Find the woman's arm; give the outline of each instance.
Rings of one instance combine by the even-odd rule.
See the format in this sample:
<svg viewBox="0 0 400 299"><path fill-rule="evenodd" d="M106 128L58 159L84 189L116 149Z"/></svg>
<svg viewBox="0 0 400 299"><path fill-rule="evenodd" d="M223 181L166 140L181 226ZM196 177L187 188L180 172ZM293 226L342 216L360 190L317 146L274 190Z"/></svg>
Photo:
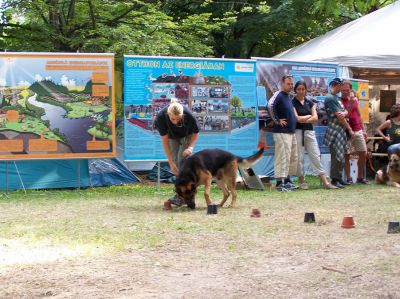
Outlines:
<svg viewBox="0 0 400 299"><path fill-rule="evenodd" d="M162 136L161 135L162 145L165 153L171 170L173 174L177 175L178 174L178 170L177 165L173 162L171 153L168 142L168 136L167 134Z"/></svg>
<svg viewBox="0 0 400 299"><path fill-rule="evenodd" d="M297 111L294 107L294 112L296 119L298 123L305 123L309 122L307 120L312 117L311 115L301 116L300 117L297 113Z"/></svg>
<svg viewBox="0 0 400 299"><path fill-rule="evenodd" d="M311 111L312 113L312 114L308 120L307 119L307 123L311 123L314 124L318 122L318 116L316 108L316 105L314 104Z"/></svg>
<svg viewBox="0 0 400 299"><path fill-rule="evenodd" d="M191 140L189 145L188 148L185 149L182 154L185 157L191 155L198 139L199 135L199 133L193 133L191 137Z"/></svg>
<svg viewBox="0 0 400 299"><path fill-rule="evenodd" d="M376 133L380 136L383 137L385 141L389 142L391 141L390 137L384 135L383 130L391 127L391 123L390 120L388 120L384 122L376 129Z"/></svg>

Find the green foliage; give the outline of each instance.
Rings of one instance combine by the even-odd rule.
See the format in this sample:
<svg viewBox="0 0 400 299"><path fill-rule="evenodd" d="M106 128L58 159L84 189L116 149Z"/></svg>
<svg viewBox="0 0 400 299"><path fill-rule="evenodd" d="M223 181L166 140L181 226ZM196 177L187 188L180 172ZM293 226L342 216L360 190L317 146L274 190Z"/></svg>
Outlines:
<svg viewBox="0 0 400 299"><path fill-rule="evenodd" d="M218 1L214 0L199 1L189 0L158 0L146 1L134 0L126 1L84 0L80 1L62 0L2 0L0 6L0 49L12 51L89 52L116 52L116 70L122 70L122 54L162 55L179 56L248 58L252 56L260 56L269 57L300 44L368 13L394 2L394 0L272 0L265 1L253 0ZM88 94L90 83L85 90ZM121 116L121 108L117 114Z"/></svg>
<svg viewBox="0 0 400 299"><path fill-rule="evenodd" d="M237 96L235 96L231 98L230 101L230 105L234 107L235 109L236 112L236 109L242 106L242 104L241 99Z"/></svg>
<svg viewBox="0 0 400 299"><path fill-rule="evenodd" d="M56 0L29 0L25 1L13 0L4 0L2 6L0 33L0 48L16 51L93 52L114 52L119 56L126 53L131 54L164 55L190 55L203 56L212 55L213 51L212 46L213 42L209 31L218 29L225 22L218 20L213 20L210 13L193 13L184 18L174 19L163 10L161 5L163 1L114 1L92 0L78 1Z"/></svg>
<svg viewBox="0 0 400 299"><path fill-rule="evenodd" d="M220 76L207 76L206 79L208 84L217 84L224 85L228 84L228 82L224 77Z"/></svg>
<svg viewBox="0 0 400 299"><path fill-rule="evenodd" d="M41 116L45 114L45 110L43 108L39 107L36 106L31 104L27 101L26 104L26 109L27 107L28 111L32 111L30 113L26 112L27 113L34 116L36 118L40 119Z"/></svg>
<svg viewBox="0 0 400 299"><path fill-rule="evenodd" d="M334 16L352 20L377 10L391 3L395 2L395 0L333 0L318 0L314 1L313 8L315 12L325 12Z"/></svg>

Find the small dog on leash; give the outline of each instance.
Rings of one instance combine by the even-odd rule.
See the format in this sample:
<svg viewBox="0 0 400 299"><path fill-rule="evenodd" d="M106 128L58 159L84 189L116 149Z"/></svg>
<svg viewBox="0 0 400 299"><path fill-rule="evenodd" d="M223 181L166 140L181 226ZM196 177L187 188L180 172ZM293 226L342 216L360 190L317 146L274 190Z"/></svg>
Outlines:
<svg viewBox="0 0 400 299"><path fill-rule="evenodd" d="M375 182L378 184L386 184L394 186L398 188L400 188L400 158L399 154L391 154L389 158L389 163L388 165L381 168L377 171L375 178Z"/></svg>
<svg viewBox="0 0 400 299"><path fill-rule="evenodd" d="M236 188L236 178L238 170L238 165L244 168L248 168L253 164L257 162L262 156L264 149L263 147L255 154L246 158L239 157L220 149L205 149L194 154L182 161L175 183L175 191L177 195L185 201L189 208L195 209L195 197L198 185L205 185L205 190L204 195L207 205L211 205L210 191L212 179L215 178L218 186L223 192L223 199L218 205L222 207L231 193L232 197L229 207L235 207L237 195Z"/></svg>

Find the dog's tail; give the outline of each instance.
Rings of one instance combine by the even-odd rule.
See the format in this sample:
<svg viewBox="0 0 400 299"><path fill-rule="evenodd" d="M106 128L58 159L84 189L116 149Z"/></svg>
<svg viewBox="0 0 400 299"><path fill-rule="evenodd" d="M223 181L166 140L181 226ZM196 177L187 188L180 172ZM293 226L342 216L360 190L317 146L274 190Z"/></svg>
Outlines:
<svg viewBox="0 0 400 299"><path fill-rule="evenodd" d="M258 152L253 155L246 158L244 158L238 157L237 161L239 166L244 167L242 168L247 169L249 168L255 163L260 160L263 154L264 150L263 146L262 148L259 149Z"/></svg>

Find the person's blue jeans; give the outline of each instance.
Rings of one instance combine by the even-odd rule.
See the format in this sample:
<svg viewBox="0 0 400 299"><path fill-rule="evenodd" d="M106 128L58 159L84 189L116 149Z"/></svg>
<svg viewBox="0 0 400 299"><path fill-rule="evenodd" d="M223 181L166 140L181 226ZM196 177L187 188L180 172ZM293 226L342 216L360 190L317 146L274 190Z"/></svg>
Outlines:
<svg viewBox="0 0 400 299"><path fill-rule="evenodd" d="M390 145L388 148L388 154L399 153L400 153L400 143L398 143L396 144Z"/></svg>

